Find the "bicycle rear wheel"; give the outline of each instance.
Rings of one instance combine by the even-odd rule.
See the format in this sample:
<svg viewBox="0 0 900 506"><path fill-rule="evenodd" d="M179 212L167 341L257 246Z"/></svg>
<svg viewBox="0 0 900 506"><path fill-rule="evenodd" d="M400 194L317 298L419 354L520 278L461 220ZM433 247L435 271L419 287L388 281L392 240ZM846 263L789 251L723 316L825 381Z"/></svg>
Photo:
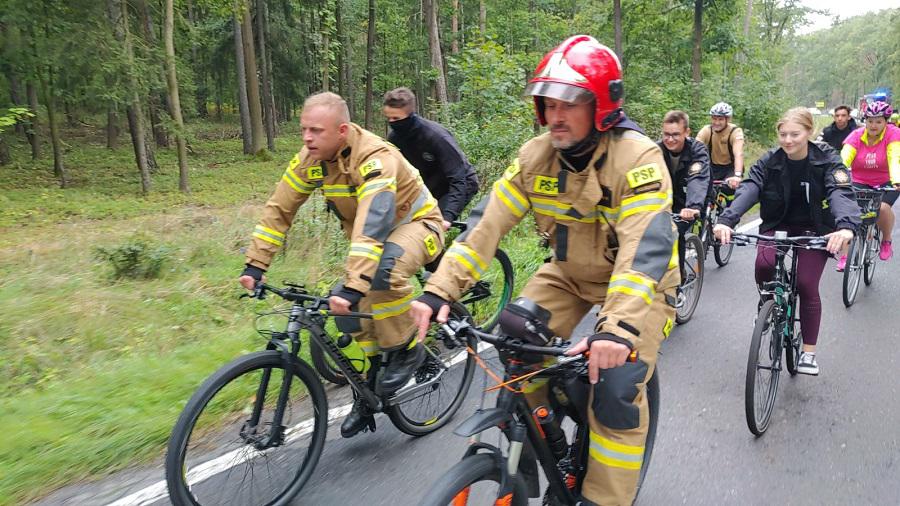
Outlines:
<svg viewBox="0 0 900 506"><path fill-rule="evenodd" d="M679 325L689 321L697 307L702 287L704 271L703 244L699 237L693 234L686 234L684 238L685 246L684 270L686 279L682 280L681 291L683 295L683 302L676 312L676 321Z"/></svg>
<svg viewBox="0 0 900 506"><path fill-rule="evenodd" d="M780 361L782 347L781 330L778 324L774 300L768 300L762 306L758 314L751 341L747 366L745 389L745 413L749 430L756 436L760 436L766 431L772 414L779 381Z"/></svg>
<svg viewBox="0 0 900 506"><path fill-rule="evenodd" d="M386 408L386 412L394 425L401 431L412 436L420 436L433 432L449 422L462 404L470 386L476 364L473 356L468 353L465 346L459 346L448 340L439 325L433 323L425 342L427 354L425 362L418 368L410 382L396 393L390 400L392 404ZM453 319L467 318L468 314L465 308L457 303L450 305ZM477 346L475 337L469 337L465 345L475 350Z"/></svg>
<svg viewBox="0 0 900 506"><path fill-rule="evenodd" d="M460 302L466 306L473 319L474 325L485 332L490 332L495 328L499 321L501 311L510 301L514 285L514 269L508 255L503 250L498 249L493 259L479 281L475 284L460 297Z"/></svg>
<svg viewBox="0 0 900 506"><path fill-rule="evenodd" d="M502 475L498 465L505 465L505 460L499 461L493 454L476 454L463 459L452 467L433 485L426 495L418 504L425 506L435 506L490 505L501 504L515 506L528 506L528 489L521 474L517 474L511 498L499 497L499 487Z"/></svg>
<svg viewBox="0 0 900 506"><path fill-rule="evenodd" d="M844 306L849 308L855 301L858 291L863 269L865 257L865 242L857 235L851 240L847 256L847 260L843 274L842 294Z"/></svg>
<svg viewBox="0 0 900 506"><path fill-rule="evenodd" d="M171 501L176 505L209 505L230 504L253 505L284 505L290 503L311 476L323 449L327 428L327 401L322 386L315 373L305 362L295 360L289 392L282 392L286 366L279 351L264 351L240 357L220 369L205 381L187 403L173 429L169 442L165 465L166 478ZM281 396L286 398L281 426L273 428L273 417ZM256 409L260 410L259 417L253 416Z"/></svg>
<svg viewBox="0 0 900 506"><path fill-rule="evenodd" d="M866 286L870 286L874 279L874 275L876 268L882 235L880 230L874 225L868 225L871 230L867 235L866 244L864 275L864 281Z"/></svg>

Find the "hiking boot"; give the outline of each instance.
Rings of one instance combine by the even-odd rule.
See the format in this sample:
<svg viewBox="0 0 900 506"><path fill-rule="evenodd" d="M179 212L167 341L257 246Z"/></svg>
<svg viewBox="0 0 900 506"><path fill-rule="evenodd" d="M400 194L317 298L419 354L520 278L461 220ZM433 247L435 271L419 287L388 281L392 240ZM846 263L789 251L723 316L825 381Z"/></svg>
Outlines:
<svg viewBox="0 0 900 506"><path fill-rule="evenodd" d="M361 432L368 430L375 432L375 422L374 417L365 401L361 397L356 397L350 412L341 424L340 430L343 438L350 438Z"/></svg>
<svg viewBox="0 0 900 506"><path fill-rule="evenodd" d="M394 352L383 372L380 382L380 393L382 396L387 395L391 395L406 384L418 368L424 361L426 357L426 352L421 344L417 343L410 349L405 349Z"/></svg>

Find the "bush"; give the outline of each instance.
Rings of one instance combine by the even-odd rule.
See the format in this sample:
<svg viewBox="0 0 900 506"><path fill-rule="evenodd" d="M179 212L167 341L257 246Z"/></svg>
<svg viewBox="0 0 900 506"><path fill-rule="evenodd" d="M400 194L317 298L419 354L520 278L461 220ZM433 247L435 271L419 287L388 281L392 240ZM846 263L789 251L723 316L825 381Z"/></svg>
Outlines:
<svg viewBox="0 0 900 506"><path fill-rule="evenodd" d="M100 261L109 263L112 267L111 278L116 279L153 279L158 278L164 265L168 261L172 251L170 247L159 244L155 244L148 238L136 236L129 239L123 244L110 247L95 247L94 252L95 257Z"/></svg>

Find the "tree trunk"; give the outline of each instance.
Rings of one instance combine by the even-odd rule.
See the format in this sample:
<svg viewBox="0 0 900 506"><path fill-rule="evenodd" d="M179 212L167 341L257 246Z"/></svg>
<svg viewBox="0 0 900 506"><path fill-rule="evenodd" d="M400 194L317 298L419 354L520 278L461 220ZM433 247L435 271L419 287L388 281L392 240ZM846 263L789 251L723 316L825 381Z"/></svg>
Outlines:
<svg viewBox="0 0 900 506"><path fill-rule="evenodd" d="M267 148L271 151L275 152L275 110L272 96L271 75L271 69L268 64L268 60L266 44L266 39L268 28L266 0L257 0L256 4L257 24L261 70L262 101L265 131L267 143Z"/></svg>
<svg viewBox="0 0 900 506"><path fill-rule="evenodd" d="M320 58L321 60L321 91L330 91L330 72L331 68L330 53L330 35L326 23L326 17L322 11L319 26L319 32L322 38L322 50Z"/></svg>
<svg viewBox="0 0 900 506"><path fill-rule="evenodd" d="M335 5L335 20L336 36L338 47L336 54L337 78L337 82L338 94L347 100L346 91L344 49L345 44L344 35L344 31L342 25L342 0L336 0Z"/></svg>
<svg viewBox="0 0 900 506"><path fill-rule="evenodd" d="M351 117L354 121L358 121L357 108L357 104L355 92L356 88L353 76L353 50L354 44L347 40L348 37L345 33L345 41L342 47L342 49L346 51L345 71L346 93L345 99L347 100Z"/></svg>
<svg viewBox="0 0 900 506"><path fill-rule="evenodd" d="M264 142L265 130L263 125L261 108L259 79L255 51L255 46L249 5L245 5L242 14L242 27L244 55L244 61L246 69L248 109L251 129L251 150L255 155L264 149Z"/></svg>
<svg viewBox="0 0 900 506"><path fill-rule="evenodd" d="M480 0L479 5L479 29L481 37L484 38L486 35L486 19L487 17L485 0Z"/></svg>
<svg viewBox="0 0 900 506"><path fill-rule="evenodd" d="M366 78L365 101L365 128L371 130L374 118L373 103L373 99L374 87L373 83L374 77L374 60L376 37L376 5L375 0L368 0L368 20L367 39L366 62Z"/></svg>
<svg viewBox="0 0 900 506"><path fill-rule="evenodd" d="M189 193L186 140L184 133L184 124L181 109L179 92L177 80L174 41L174 13L173 0L166 0L165 10L164 33L166 73L169 96L169 102L173 119L176 126L176 141L179 164L179 190L185 193Z"/></svg>
<svg viewBox="0 0 900 506"><path fill-rule="evenodd" d="M129 77L130 95L126 106L126 110L136 161L140 174L142 194L149 193L151 184L150 179L149 159L143 123L143 113L140 101L138 84L133 77ZM134 67L134 55L127 16L127 0L108 0L108 15L113 26L116 38L124 46L127 63L130 67ZM48 110L51 108L48 102Z"/></svg>
<svg viewBox="0 0 900 506"><path fill-rule="evenodd" d="M49 126L54 159L54 174L57 178L61 188L66 188L68 184L63 158L62 148L58 125L54 94L53 96L52 81L53 69L49 66L47 72L47 78L42 74L38 77L43 95L43 99L47 109Z"/></svg>
<svg viewBox="0 0 900 506"><path fill-rule="evenodd" d="M451 36L451 52L454 56L459 53L459 45L458 41L459 27L459 0L452 0Z"/></svg>
<svg viewBox="0 0 900 506"><path fill-rule="evenodd" d="M0 166L8 165L11 161L11 157L8 146L6 142L5 138L2 132L0 132Z"/></svg>
<svg viewBox="0 0 900 506"><path fill-rule="evenodd" d="M692 106L695 108L699 107L701 78L701 60L702 56L701 51L702 47L702 22L703 0L695 0L694 7L693 42L693 49L691 62L693 90L692 99L693 99Z"/></svg>
<svg viewBox="0 0 900 506"><path fill-rule="evenodd" d="M624 61L623 56L623 43L622 39L623 35L622 19L621 0L614 0L614 36L615 52L621 63Z"/></svg>
<svg viewBox="0 0 900 506"><path fill-rule="evenodd" d="M109 149L115 149L117 146L119 133L118 116L115 104L110 104L107 108L107 118L106 135L107 141L105 146Z"/></svg>
<svg viewBox="0 0 900 506"><path fill-rule="evenodd" d="M246 83L246 67L244 61L244 57L242 25L238 18L239 14L236 14L234 21L234 32L238 86L238 102L243 144L243 150L244 154L248 154L253 153L252 146L252 139Z"/></svg>
<svg viewBox="0 0 900 506"><path fill-rule="evenodd" d="M198 116L202 118L208 118L207 101L208 101L207 74L201 64L196 40L192 36L191 41L191 63L194 71L196 88L195 95L195 105ZM197 24L197 13L193 4L193 0L187 0L188 20L192 28L196 28Z"/></svg>
<svg viewBox="0 0 900 506"><path fill-rule="evenodd" d="M169 147L169 142L168 135L163 126L160 111L164 98L160 97L156 90L151 90L148 94L148 108L154 142L157 147ZM140 25L143 37L149 47L154 48L159 47L151 16L146 0L134 0L136 3L136 8L141 17L141 21ZM164 70L162 75L165 76Z"/></svg>
<svg viewBox="0 0 900 506"><path fill-rule="evenodd" d="M9 81L10 91L10 99L13 106L23 106L24 104L21 99L20 90L20 85L17 77L11 70L7 70L7 80ZM17 121L14 126L14 131L18 134L23 135L27 132L23 122Z"/></svg>
<svg viewBox="0 0 900 506"><path fill-rule="evenodd" d="M40 124L38 114L39 103L38 102L37 89L32 81L26 81L26 92L29 108L34 115L33 117L29 118L26 124L26 135L31 146L32 161L38 159L41 155L41 139Z"/></svg>
<svg viewBox="0 0 900 506"><path fill-rule="evenodd" d="M430 58L432 67L437 70L437 77L435 81L436 97L441 106L448 104L448 99L446 79L443 64L439 33L438 14L439 5L437 0L424 0L429 4L426 10L428 14L428 35L430 54Z"/></svg>

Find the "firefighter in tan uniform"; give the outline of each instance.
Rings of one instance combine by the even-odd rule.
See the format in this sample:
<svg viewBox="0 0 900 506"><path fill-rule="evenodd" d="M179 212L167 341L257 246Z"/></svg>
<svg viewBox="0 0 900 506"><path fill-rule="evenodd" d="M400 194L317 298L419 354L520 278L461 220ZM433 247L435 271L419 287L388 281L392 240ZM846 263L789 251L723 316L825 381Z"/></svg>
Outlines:
<svg viewBox="0 0 900 506"><path fill-rule="evenodd" d="M733 199L734 191L743 179L744 165L744 133L742 129L731 122L733 114L733 108L725 102L719 102L710 108L710 124L703 127L698 133L696 139L707 145L710 155L710 192L712 197L712 180L719 180L725 181L729 187L724 191L729 197L729 203Z"/></svg>
<svg viewBox="0 0 900 506"><path fill-rule="evenodd" d="M246 256L246 268L239 281L245 288L252 289L284 242L296 212L314 190L321 187L329 210L337 216L350 242L344 282L333 290L329 300L331 311L341 314L358 304L360 311L373 312L373 320L337 319L341 330L352 334L369 357L375 358L381 352L391 352L378 389L382 395L388 395L405 384L424 359L424 350L414 339L414 323L409 312L413 291L408 279L425 264L438 256L443 246L442 217L435 200L425 186L416 169L405 160L398 150L379 137L350 122L346 104L340 96L327 92L311 96L305 103L301 118L304 147L292 160L266 205ZM363 400L358 400L340 429L344 437L350 437L372 425L372 416Z"/></svg>
<svg viewBox="0 0 900 506"><path fill-rule="evenodd" d="M590 350L589 377L593 386L589 408L590 456L582 493L585 504L619 505L632 503L642 462L649 415L644 387L654 371L658 349L673 325L676 286L679 282L675 229L670 216L672 196L671 182L660 149L622 114L621 67L613 52L589 36L574 36L546 55L527 90L535 99L537 118L551 130L526 143L487 197L470 213L468 231L458 237L425 287L425 293L412 304L414 315L422 337L431 317L445 322L448 301L454 300L481 275L496 250L500 238L532 211L541 234L549 239L554 255L529 281L521 294L551 312L550 328L559 336L569 336L578 322L595 305L602 305L594 334L571 347L570 355ZM546 387L527 395L532 406L546 397ZM625 363L632 349L639 352L639 361Z"/></svg>

